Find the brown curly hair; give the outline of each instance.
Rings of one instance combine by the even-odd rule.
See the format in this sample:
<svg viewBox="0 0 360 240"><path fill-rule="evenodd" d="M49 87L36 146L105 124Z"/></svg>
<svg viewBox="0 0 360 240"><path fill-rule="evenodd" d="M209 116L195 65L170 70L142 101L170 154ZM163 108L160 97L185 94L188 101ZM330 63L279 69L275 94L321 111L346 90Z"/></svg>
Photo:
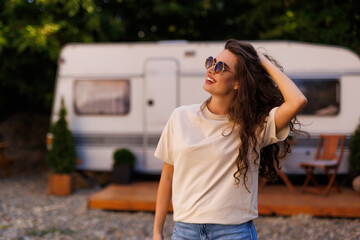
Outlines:
<svg viewBox="0 0 360 240"><path fill-rule="evenodd" d="M255 150L259 140L258 136L263 131L267 117L271 109L282 104L284 99L279 89L271 77L261 65L257 52L251 44L231 39L225 43L225 49L229 51L235 55L237 59L235 77L239 87L235 93L228 111L230 121L234 123L231 132L235 129L239 129L240 144L239 151L236 161L237 170L234 174L235 182L238 186L241 181L240 177L243 176L243 183L246 189L250 192L246 184L246 176L249 166L249 161L253 161L259 165L259 153ZM277 173L275 165L279 168L279 158L285 157L290 151L290 145L286 139L281 147L277 144L273 144L265 147L260 150L260 157L259 176L271 181L277 180ZM305 132L293 128L296 125L300 125L295 118L289 124L290 132L294 134ZM283 70L281 66L272 58L268 55L264 54L274 65ZM247 159L249 150L254 152L257 156L256 159ZM204 104L208 104L212 98L209 98ZM241 128L234 128L237 126L241 126Z"/></svg>

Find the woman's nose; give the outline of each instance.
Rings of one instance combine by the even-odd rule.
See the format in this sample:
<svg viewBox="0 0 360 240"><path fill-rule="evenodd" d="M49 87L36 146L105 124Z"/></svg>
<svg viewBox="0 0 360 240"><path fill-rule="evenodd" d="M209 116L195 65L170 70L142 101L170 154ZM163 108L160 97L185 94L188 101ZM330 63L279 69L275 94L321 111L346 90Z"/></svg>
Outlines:
<svg viewBox="0 0 360 240"><path fill-rule="evenodd" d="M216 73L214 71L214 65L213 65L207 69L208 72L212 74Z"/></svg>

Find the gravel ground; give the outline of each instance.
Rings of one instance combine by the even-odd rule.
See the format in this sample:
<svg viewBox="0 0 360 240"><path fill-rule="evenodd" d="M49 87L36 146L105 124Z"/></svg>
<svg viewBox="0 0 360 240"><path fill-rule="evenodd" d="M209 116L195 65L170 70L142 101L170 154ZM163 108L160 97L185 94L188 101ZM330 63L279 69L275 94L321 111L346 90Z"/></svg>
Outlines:
<svg viewBox="0 0 360 240"><path fill-rule="evenodd" d="M0 178L0 239L74 239L137 239L142 240L151 239L154 213L144 212L130 212L93 210L87 209L87 198L99 190L93 189L78 190L69 197L60 197L48 196L46 192L47 184L47 174L40 174L36 176L18 176L7 179ZM316 218L304 215L298 215L290 217L274 217L262 216L254 222L260 239L281 239L286 240L309 239L360 239L360 219L326 218ZM171 214L169 214L165 226L165 239L170 239L173 224Z"/></svg>

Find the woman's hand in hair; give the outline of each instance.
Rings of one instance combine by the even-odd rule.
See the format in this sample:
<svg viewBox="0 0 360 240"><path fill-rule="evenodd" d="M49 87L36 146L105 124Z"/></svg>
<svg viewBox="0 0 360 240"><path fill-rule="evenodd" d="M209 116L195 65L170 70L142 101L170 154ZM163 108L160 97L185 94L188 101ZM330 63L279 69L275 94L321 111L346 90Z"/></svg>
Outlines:
<svg viewBox="0 0 360 240"><path fill-rule="evenodd" d="M281 66L275 61L271 58L269 59L270 58L263 53L258 50L257 49L257 54L259 58L260 63L264 69L268 72L267 68L270 66L274 66L278 68L282 71L283 70Z"/></svg>
<svg viewBox="0 0 360 240"><path fill-rule="evenodd" d="M299 113L300 113L307 103L307 99L293 81L288 77L276 66L261 52L257 51L261 65L272 78L279 88L283 96L285 101L279 108L276 112L275 115L276 130L277 132L286 126L288 126L288 123Z"/></svg>
<svg viewBox="0 0 360 240"><path fill-rule="evenodd" d="M257 49L257 54L259 58L261 65L264 66L264 63L267 61L269 61L265 56L263 53L258 50Z"/></svg>

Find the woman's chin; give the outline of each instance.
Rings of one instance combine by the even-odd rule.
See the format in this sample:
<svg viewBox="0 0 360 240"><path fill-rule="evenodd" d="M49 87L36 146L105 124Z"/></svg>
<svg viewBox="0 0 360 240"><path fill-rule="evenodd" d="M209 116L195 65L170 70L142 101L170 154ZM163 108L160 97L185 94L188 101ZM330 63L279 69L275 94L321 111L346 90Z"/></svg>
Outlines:
<svg viewBox="0 0 360 240"><path fill-rule="evenodd" d="M203 89L207 92L212 95L212 92L208 85L206 83L203 85Z"/></svg>

